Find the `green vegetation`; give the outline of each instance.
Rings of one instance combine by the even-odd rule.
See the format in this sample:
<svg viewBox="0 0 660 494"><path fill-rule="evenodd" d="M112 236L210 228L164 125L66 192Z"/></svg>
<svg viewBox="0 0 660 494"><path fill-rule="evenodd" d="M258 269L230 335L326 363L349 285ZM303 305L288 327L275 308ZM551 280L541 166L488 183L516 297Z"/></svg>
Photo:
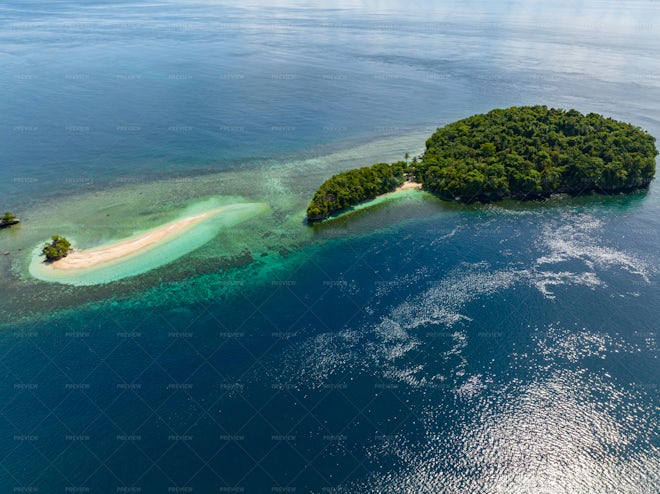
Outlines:
<svg viewBox="0 0 660 494"><path fill-rule="evenodd" d="M364 201L394 190L405 181L404 172L407 163L398 162L393 164L381 163L366 167L342 172L325 181L317 191L307 209L307 217L309 221L316 221L326 218L332 214Z"/></svg>
<svg viewBox="0 0 660 494"><path fill-rule="evenodd" d="M0 218L3 222L10 223L16 220L17 218L17 216L12 212L6 211L2 217L0 217Z"/></svg>
<svg viewBox="0 0 660 494"><path fill-rule="evenodd" d="M575 110L566 111L539 106L528 106L494 110L452 123L436 131L426 142L426 150L419 160L415 157L410 163L381 164L341 173L329 179L317 190L307 210L308 220L315 221L383 193L391 191L404 181L404 175L422 183L424 189L435 193L443 199L464 202L487 202L504 198L529 199L545 197L553 193L581 194L591 192L609 193L647 187L655 175L655 138L638 127L592 113L584 115Z"/></svg>
<svg viewBox="0 0 660 494"><path fill-rule="evenodd" d="M18 218L14 213L7 211L1 216L0 217L0 227L4 227L12 225L19 223L20 220Z"/></svg>
<svg viewBox="0 0 660 494"><path fill-rule="evenodd" d="M421 161L415 165L414 172L425 188L443 198L465 202L495 200L507 197L523 199L541 197L557 192L579 194L594 191L607 193L647 186L654 177L656 156L655 139L640 128L592 113L585 116L575 110L565 111L539 106L498 109L450 124L436 131L426 143L426 150Z"/></svg>
<svg viewBox="0 0 660 494"><path fill-rule="evenodd" d="M70 242L66 238L62 236L56 235L51 236L52 242L44 244L42 251L48 261L52 261L60 259L67 256L70 250L71 246Z"/></svg>

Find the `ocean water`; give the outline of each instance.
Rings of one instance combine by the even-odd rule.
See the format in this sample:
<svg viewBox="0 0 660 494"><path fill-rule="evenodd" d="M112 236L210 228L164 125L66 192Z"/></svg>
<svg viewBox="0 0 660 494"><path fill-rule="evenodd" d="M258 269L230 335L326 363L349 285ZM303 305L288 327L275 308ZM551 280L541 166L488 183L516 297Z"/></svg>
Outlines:
<svg viewBox="0 0 660 494"><path fill-rule="evenodd" d="M435 127L495 107L536 104L598 112L639 125L660 137L660 5L656 2L531 2L496 5L486 2L323 2L322 6L300 1L230 3L192 0L143 2L9 1L0 5L0 206L18 212L24 222L0 234L0 321L0 492L319 492L648 493L660 491L660 441L658 435L658 352L660 201L657 185L630 195L553 198L543 202L461 206L443 202L428 194L410 192L313 228L303 224L305 205L320 182L340 170L417 154ZM266 203L265 211L240 223L220 225L209 241L173 262L141 274L101 285L75 286L36 280L30 274L31 252L54 232L86 246L103 244L173 220L189 207L207 203Z"/></svg>

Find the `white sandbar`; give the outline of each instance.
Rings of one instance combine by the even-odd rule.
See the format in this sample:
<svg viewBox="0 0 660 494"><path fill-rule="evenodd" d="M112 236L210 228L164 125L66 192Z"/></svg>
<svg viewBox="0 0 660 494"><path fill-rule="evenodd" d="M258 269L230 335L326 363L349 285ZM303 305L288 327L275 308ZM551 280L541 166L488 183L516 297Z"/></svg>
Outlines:
<svg viewBox="0 0 660 494"><path fill-rule="evenodd" d="M46 263L39 249L35 249L29 270L32 276L42 280L77 285L91 285L104 283L143 273L171 262L196 249L213 238L225 227L230 227L267 210L267 205L260 203L239 203L226 205L175 220L124 239L89 249L75 249L67 256L57 261Z"/></svg>

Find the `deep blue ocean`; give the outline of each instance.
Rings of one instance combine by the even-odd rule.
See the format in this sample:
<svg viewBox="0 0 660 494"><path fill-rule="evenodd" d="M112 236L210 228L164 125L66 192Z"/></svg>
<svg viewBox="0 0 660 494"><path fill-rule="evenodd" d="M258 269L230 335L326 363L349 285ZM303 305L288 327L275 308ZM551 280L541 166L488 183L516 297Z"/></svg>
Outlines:
<svg viewBox="0 0 660 494"><path fill-rule="evenodd" d="M660 313L660 193L656 180L648 190L626 195L552 198L544 202L457 206L429 198L384 204L314 231L309 239L302 233L267 257L247 243L244 256L229 265L209 263L215 244L185 260L186 270L177 279L156 275L94 289L39 283L21 277L18 246L23 234L0 231L0 250L10 251L0 267L0 488L0 493L30 492L149 493L195 492L396 493L660 493L658 317ZM412 135L410 154L423 150L424 140L437 126L497 107L535 104L597 112L638 125L660 137L660 3L653 1L518 2L336 1L215 2L210 0L98 1L6 1L0 5L0 208L28 212L22 230L54 202L135 186L162 180L231 176L248 183L265 175L273 180L292 163L317 163L314 177L329 176L338 168L371 163L337 164L331 156L391 156ZM302 165L277 191L298 208L319 183ZM275 222L291 213L281 206L272 209Z"/></svg>

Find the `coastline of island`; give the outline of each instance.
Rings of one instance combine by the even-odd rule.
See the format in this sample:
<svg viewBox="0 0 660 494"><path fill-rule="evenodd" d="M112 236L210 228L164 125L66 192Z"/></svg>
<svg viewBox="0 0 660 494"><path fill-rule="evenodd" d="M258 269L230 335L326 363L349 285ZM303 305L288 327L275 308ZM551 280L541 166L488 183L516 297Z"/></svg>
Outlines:
<svg viewBox="0 0 660 494"><path fill-rule="evenodd" d="M39 249L34 250L29 268L30 273L33 277L45 281L83 286L103 283L137 275L171 262L196 249L216 236L223 227L230 227L267 211L269 207L262 203L235 203L184 216L180 218L125 238L86 249L73 249L65 256L53 261L46 260Z"/></svg>
<svg viewBox="0 0 660 494"><path fill-rule="evenodd" d="M392 193L394 193L406 190L422 190L422 183L409 180L405 180L403 184L397 187Z"/></svg>
<svg viewBox="0 0 660 494"><path fill-rule="evenodd" d="M415 195L423 191L422 184L418 182L406 181L403 184L388 192L383 193L342 210L338 211L323 219L322 223L329 222L346 216L350 214L377 206L386 202L390 202L402 198L408 197L413 194Z"/></svg>
<svg viewBox="0 0 660 494"><path fill-rule="evenodd" d="M182 218L127 238L108 244L88 249L73 249L67 256L49 263L50 267L55 270L72 270L92 268L100 265L102 266L123 260L129 257L143 254L159 245L172 240L177 237L184 234L196 225L222 212L224 208L219 208L196 215Z"/></svg>
<svg viewBox="0 0 660 494"><path fill-rule="evenodd" d="M0 216L0 229L7 228L16 224L20 223L20 219L16 215L16 214L10 211L6 211L3 215Z"/></svg>
<svg viewBox="0 0 660 494"><path fill-rule="evenodd" d="M477 114L439 128L426 140L426 150L420 156L390 164L382 163L341 172L327 179L315 192L307 209L307 224L334 218L347 211L397 190L405 183L434 194L442 200L464 203L487 203L504 199L529 200L546 198L559 193L572 194L629 192L647 187L654 178L657 152L655 138L639 127L593 113L585 115L573 109L566 111L537 105L496 109L484 114Z"/></svg>

